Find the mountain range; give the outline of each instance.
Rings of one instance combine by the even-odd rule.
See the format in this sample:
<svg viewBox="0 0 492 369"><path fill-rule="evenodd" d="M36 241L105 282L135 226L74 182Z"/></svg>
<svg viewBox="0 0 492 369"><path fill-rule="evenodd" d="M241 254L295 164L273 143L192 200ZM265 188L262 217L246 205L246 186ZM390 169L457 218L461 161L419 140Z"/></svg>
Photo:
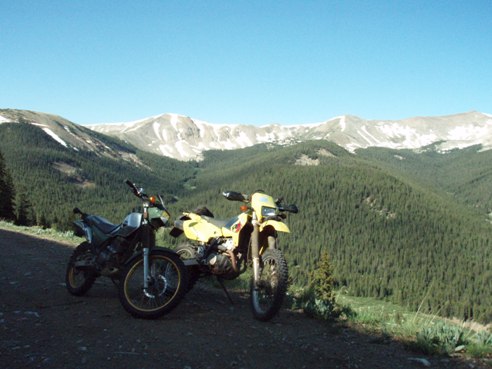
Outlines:
<svg viewBox="0 0 492 369"><path fill-rule="evenodd" d="M292 125L271 125L259 126L235 124L214 124L176 114L164 114L131 122L98 124L81 126L55 115L18 110L0 110L0 122L20 122L29 123L40 129L61 145L74 150L85 150L112 157L121 157L126 160L137 160L119 145L108 145L99 135L90 133L95 132L116 138L141 150L183 161L203 159L203 153L210 150L233 150L252 146L263 143L272 143L286 145L313 140L324 140L333 142L351 152L367 147L384 147L394 149L418 149L435 143L435 149L441 152L481 144L484 151L492 148L492 115L478 112L472 112L436 117L418 117L401 120L368 120L348 115L333 118L321 123Z"/></svg>
<svg viewBox="0 0 492 369"><path fill-rule="evenodd" d="M484 150L492 149L492 115L476 112L436 117L418 117L401 120L366 120L355 116L347 115L333 118L321 123L293 125L268 125L262 126L213 124L175 114L164 114L132 122L90 125L90 129L107 135L116 137L135 146L142 150L182 160L202 160L204 151L237 149L265 143L289 144L314 140L325 140L333 142L351 152L361 148L374 147L383 147L395 149L417 149L438 142L437 150L444 151L481 144Z"/></svg>

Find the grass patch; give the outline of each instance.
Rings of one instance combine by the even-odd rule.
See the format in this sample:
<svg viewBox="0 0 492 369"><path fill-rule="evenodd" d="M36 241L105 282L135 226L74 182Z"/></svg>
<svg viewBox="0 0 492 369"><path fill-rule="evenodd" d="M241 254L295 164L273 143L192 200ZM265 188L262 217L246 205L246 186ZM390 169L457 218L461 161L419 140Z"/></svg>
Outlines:
<svg viewBox="0 0 492 369"><path fill-rule="evenodd" d="M465 322L454 322L436 315L423 314L418 312L412 312L396 304L372 298L354 297L339 293L337 297L337 303L354 313L347 316L348 323L364 327L366 330L376 332L405 342L413 349L428 354L448 355L456 353L463 353L468 356L479 358L492 357L492 334L490 328L482 327L478 330L470 329Z"/></svg>
<svg viewBox="0 0 492 369"><path fill-rule="evenodd" d="M48 228L44 228L37 226L27 227L29 226L19 226L12 223L0 219L0 229L26 234L45 239L47 239L75 246L81 243L85 239L74 236L73 231L58 231L54 229Z"/></svg>

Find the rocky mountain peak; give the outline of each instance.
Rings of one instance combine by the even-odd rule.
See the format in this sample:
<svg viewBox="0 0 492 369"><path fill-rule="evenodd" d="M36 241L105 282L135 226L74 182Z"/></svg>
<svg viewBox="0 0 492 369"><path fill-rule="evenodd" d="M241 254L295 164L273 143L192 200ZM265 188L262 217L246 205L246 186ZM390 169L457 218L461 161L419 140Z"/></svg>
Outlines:
<svg viewBox="0 0 492 369"><path fill-rule="evenodd" d="M181 160L200 160L204 151L211 150L223 150L243 148L261 143L270 143L285 144L309 140L326 140L334 142L352 152L360 148L373 147L385 147L397 149L417 149L439 141L438 149L444 151L478 144L482 144L484 149L492 149L492 116L478 112L471 112L452 115L435 117L417 117L400 120L366 120L357 116L347 115L335 117L320 123L285 126L281 125L267 125L263 126L214 124L175 114L165 114L144 119L136 122L92 125L88 127L98 132L117 137L142 149Z"/></svg>

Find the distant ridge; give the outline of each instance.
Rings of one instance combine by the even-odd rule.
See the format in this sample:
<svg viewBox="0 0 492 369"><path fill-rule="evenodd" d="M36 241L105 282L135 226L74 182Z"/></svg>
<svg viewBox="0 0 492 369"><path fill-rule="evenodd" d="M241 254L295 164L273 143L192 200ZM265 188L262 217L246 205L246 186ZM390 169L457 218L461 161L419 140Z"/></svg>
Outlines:
<svg viewBox="0 0 492 369"><path fill-rule="evenodd" d="M204 151L236 149L263 143L288 144L312 140L325 140L333 142L354 153L358 148L377 147L384 147L396 149L418 149L437 142L436 150L445 151L481 144L484 150L492 149L492 116L477 111L452 115L433 117L417 117L400 120L369 120L349 115L335 117L324 122L312 124L259 126L236 124L214 124L176 114L164 114L131 122L89 125L89 128L101 133L116 137L143 150L181 160L200 160Z"/></svg>
<svg viewBox="0 0 492 369"><path fill-rule="evenodd" d="M97 124L86 126L81 126L55 115L22 110L0 109L0 124L8 122L29 123L39 128L61 145L76 150L93 151L103 155L128 158L128 151L115 141L110 144L98 134L114 137L144 151L184 161L203 159L203 153L210 150L229 150L245 148L258 144L267 143L286 145L313 140L325 140L335 143L353 153L358 149L370 147L382 147L394 149L420 149L435 143L434 149L439 152L481 144L483 150L492 149L492 115L478 112L470 112L444 116L428 117L416 117L400 120L368 120L350 115L338 116L321 123L292 125L280 125L276 124L260 126L237 124L215 124L181 115L167 113L130 122Z"/></svg>

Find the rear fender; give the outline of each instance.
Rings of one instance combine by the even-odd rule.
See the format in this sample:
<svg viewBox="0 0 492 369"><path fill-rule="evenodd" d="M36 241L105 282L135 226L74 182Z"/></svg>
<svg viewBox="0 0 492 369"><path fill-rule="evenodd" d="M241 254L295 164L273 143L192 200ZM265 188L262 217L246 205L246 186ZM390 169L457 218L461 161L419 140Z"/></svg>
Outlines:
<svg viewBox="0 0 492 369"><path fill-rule="evenodd" d="M74 234L79 237L85 237L89 244L93 244L93 231L91 227L82 220L78 220L73 223L74 225Z"/></svg>

